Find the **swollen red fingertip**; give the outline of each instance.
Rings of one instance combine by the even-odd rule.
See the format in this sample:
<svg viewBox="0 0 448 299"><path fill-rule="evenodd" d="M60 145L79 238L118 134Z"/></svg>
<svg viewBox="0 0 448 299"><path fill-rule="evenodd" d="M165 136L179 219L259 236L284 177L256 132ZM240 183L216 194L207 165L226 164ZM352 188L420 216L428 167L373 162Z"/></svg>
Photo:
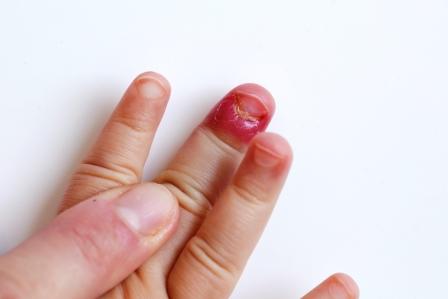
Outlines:
<svg viewBox="0 0 448 299"><path fill-rule="evenodd" d="M247 143L257 134L265 130L271 119L275 109L275 105L273 97L266 89L256 84L248 83L239 86L231 90L211 111L204 122L205 125L218 132L226 135L230 135L235 138L240 142Z"/></svg>

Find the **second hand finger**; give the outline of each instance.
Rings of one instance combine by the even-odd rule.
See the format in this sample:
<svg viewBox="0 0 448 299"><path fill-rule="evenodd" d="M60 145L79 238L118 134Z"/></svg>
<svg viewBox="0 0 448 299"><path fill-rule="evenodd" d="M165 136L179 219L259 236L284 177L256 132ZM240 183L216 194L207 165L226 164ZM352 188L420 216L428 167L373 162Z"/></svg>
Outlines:
<svg viewBox="0 0 448 299"><path fill-rule="evenodd" d="M104 128L90 152L77 169L71 180L60 209L62 211L99 192L122 185L134 184L140 181L143 167L145 162L154 136L163 114L170 94L170 87L168 81L158 73L148 72L140 75L133 81L125 93L122 99Z"/></svg>
<svg viewBox="0 0 448 299"><path fill-rule="evenodd" d="M357 299L359 296L359 291L358 287L351 277L345 274L339 273L331 276L324 281L303 297L301 299Z"/></svg>

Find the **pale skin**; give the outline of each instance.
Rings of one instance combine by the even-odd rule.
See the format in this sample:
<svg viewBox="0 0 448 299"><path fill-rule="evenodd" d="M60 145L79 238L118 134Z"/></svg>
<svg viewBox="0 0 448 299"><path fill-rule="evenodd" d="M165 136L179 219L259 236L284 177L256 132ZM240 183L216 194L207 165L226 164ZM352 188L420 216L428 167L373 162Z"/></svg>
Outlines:
<svg viewBox="0 0 448 299"><path fill-rule="evenodd" d="M228 298L232 291L270 216L287 175L292 159L292 151L286 140L280 136L272 133L257 132L255 136L227 131L203 122L197 127L165 170L160 173L153 182L142 182L142 172L156 131L170 97L170 85L164 77L154 72L148 72L140 75L133 81L87 156L82 161L72 177L61 204L60 213L52 223L0 258L0 299L23 298L66 298L71 299L100 298L168 298L177 299ZM331 276L302 298L309 299L354 299L359 297L358 287L348 275L339 273ZM244 85L235 89L242 94L248 92L261 103L248 102L244 105L262 105L271 116L274 111L274 99L263 87L252 85ZM255 113L251 107L245 107L244 113Z"/></svg>

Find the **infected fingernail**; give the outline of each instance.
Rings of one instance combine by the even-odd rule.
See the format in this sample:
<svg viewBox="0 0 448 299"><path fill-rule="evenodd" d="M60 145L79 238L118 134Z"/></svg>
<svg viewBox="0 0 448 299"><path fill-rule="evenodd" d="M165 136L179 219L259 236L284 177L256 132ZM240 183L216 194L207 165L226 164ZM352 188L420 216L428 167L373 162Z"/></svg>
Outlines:
<svg viewBox="0 0 448 299"><path fill-rule="evenodd" d="M164 187L157 184L151 183L138 186L123 194L115 203L115 213L128 225L130 229L146 236L155 234L166 225L170 224L170 220L174 213L175 205L175 200L170 192Z"/></svg>
<svg viewBox="0 0 448 299"><path fill-rule="evenodd" d="M204 122L208 126L218 132L222 132L227 136L231 136L240 142L247 143L257 134L265 130L272 116L274 103L273 99L269 92L261 86L254 84L245 84L237 87L228 93L212 110Z"/></svg>
<svg viewBox="0 0 448 299"><path fill-rule="evenodd" d="M269 168L276 167L282 159L282 157L278 154L263 146L256 144L254 150L254 159L256 164L262 167Z"/></svg>
<svg viewBox="0 0 448 299"><path fill-rule="evenodd" d="M237 113L244 119L252 121L256 121L266 116L268 112L267 109L262 102L258 99L248 95L240 94L235 95L236 100L235 107Z"/></svg>
<svg viewBox="0 0 448 299"><path fill-rule="evenodd" d="M166 87L157 79L156 78L144 77L145 78L140 78L136 84L137 84L137 88L140 94L145 98L149 100L154 100L159 99L165 96L167 93Z"/></svg>

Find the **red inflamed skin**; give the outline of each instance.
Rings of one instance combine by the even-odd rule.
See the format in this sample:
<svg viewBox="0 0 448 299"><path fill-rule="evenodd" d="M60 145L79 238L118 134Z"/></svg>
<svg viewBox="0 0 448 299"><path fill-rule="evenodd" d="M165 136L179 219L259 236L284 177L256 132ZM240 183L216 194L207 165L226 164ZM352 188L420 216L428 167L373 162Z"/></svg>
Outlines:
<svg viewBox="0 0 448 299"><path fill-rule="evenodd" d="M214 107L206 118L204 124L212 129L217 134L226 139L232 139L230 143L245 145L257 134L265 130L269 123L273 115L275 108L275 103L273 97L266 89L259 85L251 83L247 83L239 86L233 89Z"/></svg>

